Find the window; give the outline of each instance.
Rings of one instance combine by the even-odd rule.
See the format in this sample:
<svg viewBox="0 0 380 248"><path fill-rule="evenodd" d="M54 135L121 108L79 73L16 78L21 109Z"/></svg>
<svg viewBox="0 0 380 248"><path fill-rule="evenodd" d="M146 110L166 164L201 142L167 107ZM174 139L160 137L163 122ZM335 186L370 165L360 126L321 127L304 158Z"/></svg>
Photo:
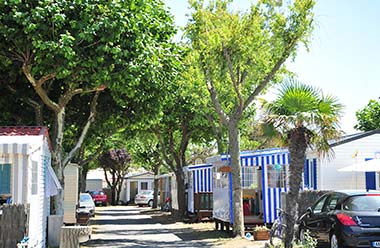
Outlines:
<svg viewBox="0 0 380 248"><path fill-rule="evenodd" d="M256 165L255 167L242 166L242 187L245 188L256 188L258 187L257 176L257 169Z"/></svg>
<svg viewBox="0 0 380 248"><path fill-rule="evenodd" d="M349 197L346 201L343 206L343 209L347 210L356 211L377 212L378 212L380 204L380 196L376 195L377 194L373 195L368 194L370 195L359 196L355 196Z"/></svg>
<svg viewBox="0 0 380 248"><path fill-rule="evenodd" d="M148 190L148 182L141 182L141 190Z"/></svg>
<svg viewBox="0 0 380 248"><path fill-rule="evenodd" d="M38 194L38 163L34 161L32 161L32 186L31 184L32 188L32 195L34 195Z"/></svg>
<svg viewBox="0 0 380 248"><path fill-rule="evenodd" d="M11 165L9 164L0 164L0 194L11 194Z"/></svg>
<svg viewBox="0 0 380 248"><path fill-rule="evenodd" d="M309 189L314 189L316 185L314 185L314 174L315 172L314 167L314 163L315 159L311 159L308 164L308 172L309 172L307 176L308 178L309 185L308 186Z"/></svg>
<svg viewBox="0 0 380 248"><path fill-rule="evenodd" d="M339 199L341 198L337 195L332 195L329 199L327 204L326 206L326 210L327 212L335 209Z"/></svg>
<svg viewBox="0 0 380 248"><path fill-rule="evenodd" d="M325 196L317 202L313 208L313 213L321 213L325 202L327 197L327 195Z"/></svg>
<svg viewBox="0 0 380 248"><path fill-rule="evenodd" d="M271 188L282 188L286 187L286 165L281 165L278 164L274 165L268 165L267 169L268 181L268 187Z"/></svg>
<svg viewBox="0 0 380 248"><path fill-rule="evenodd" d="M216 172L214 173L215 177L215 181L214 187L217 188L228 188L229 184L229 173L220 172ZM215 169L214 170L215 172Z"/></svg>

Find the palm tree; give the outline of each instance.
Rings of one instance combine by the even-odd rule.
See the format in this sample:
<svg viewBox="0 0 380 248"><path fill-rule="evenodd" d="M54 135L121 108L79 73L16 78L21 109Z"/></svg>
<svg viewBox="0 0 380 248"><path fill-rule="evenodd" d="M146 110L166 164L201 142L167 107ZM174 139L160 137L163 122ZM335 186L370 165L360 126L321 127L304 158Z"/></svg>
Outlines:
<svg viewBox="0 0 380 248"><path fill-rule="evenodd" d="M336 98L332 96L323 94L321 90L301 83L294 79L288 79L282 84L277 99L270 103L264 103L263 107L264 111L264 129L269 133L276 134L276 137L281 139L284 145L288 147L290 155L289 178L289 189L286 207L286 212L290 215L287 223L294 223L297 215L297 206L299 191L301 186L306 150L309 146L323 156L331 154L330 147L328 141L339 137L342 133L339 126L339 119L342 113L343 105L339 104ZM290 247L294 234L294 225L288 225L286 236L285 247Z"/></svg>

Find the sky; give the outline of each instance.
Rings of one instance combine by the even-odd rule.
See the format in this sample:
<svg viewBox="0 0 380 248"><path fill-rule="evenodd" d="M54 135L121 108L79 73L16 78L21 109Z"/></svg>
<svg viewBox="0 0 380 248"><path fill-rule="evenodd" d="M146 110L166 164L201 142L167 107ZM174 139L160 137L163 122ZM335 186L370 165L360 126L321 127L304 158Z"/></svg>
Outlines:
<svg viewBox="0 0 380 248"><path fill-rule="evenodd" d="M348 134L359 132L353 128L357 123L355 112L364 108L371 99L377 100L380 96L380 44L380 0L317 0L314 10L315 16L315 27L310 45L309 53L301 47L294 62L287 61L287 68L296 73L301 82L320 88L324 94L329 94L335 96L341 104L345 106L343 115L341 119L341 128ZM173 15L177 26L182 27L186 25L190 11L186 0L164 0ZM234 0L232 9L247 10L251 1L247 0Z"/></svg>

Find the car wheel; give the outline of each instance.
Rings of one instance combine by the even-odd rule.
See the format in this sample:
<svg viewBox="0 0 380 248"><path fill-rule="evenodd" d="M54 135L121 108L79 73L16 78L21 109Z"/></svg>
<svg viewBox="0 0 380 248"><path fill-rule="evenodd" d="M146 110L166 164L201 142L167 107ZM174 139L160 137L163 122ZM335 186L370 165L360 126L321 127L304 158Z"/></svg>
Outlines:
<svg viewBox="0 0 380 248"><path fill-rule="evenodd" d="M153 200L151 200L148 202L148 206L151 207L153 206Z"/></svg>
<svg viewBox="0 0 380 248"><path fill-rule="evenodd" d="M142 204L138 204L138 207L142 207Z"/></svg>
<svg viewBox="0 0 380 248"><path fill-rule="evenodd" d="M339 242L336 234L334 232L330 237L330 248L339 248Z"/></svg>
<svg viewBox="0 0 380 248"><path fill-rule="evenodd" d="M107 206L107 202L103 202L102 204L103 206Z"/></svg>

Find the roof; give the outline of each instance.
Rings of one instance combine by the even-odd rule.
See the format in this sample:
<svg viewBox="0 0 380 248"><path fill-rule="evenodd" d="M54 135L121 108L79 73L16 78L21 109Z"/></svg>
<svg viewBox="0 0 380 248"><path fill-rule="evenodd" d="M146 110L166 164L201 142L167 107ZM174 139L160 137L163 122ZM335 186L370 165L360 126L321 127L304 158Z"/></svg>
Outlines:
<svg viewBox="0 0 380 248"><path fill-rule="evenodd" d="M37 136L41 135L48 136L48 130L46 127L42 126L0 126L0 136Z"/></svg>
<svg viewBox="0 0 380 248"><path fill-rule="evenodd" d="M131 179L132 178L144 176L144 175L154 177L154 173L150 172L142 172L144 173L135 174L127 175L123 178L127 179Z"/></svg>
<svg viewBox="0 0 380 248"><path fill-rule="evenodd" d="M364 132L348 135L342 137L341 139L337 140L330 141L330 146L332 147L347 143L352 141L360 139L374 134L380 134L380 129L376 129L378 130L375 130Z"/></svg>
<svg viewBox="0 0 380 248"><path fill-rule="evenodd" d="M326 194L333 192L337 192L345 194L351 196L359 195L374 194L380 194L380 191L378 190L368 190L368 191L364 189L362 190L337 190L329 192Z"/></svg>
<svg viewBox="0 0 380 248"><path fill-rule="evenodd" d="M44 126L0 126L0 136L12 136L16 137L17 136L42 136L47 138L47 141L50 151L52 151L52 146L48 131L48 128Z"/></svg>

